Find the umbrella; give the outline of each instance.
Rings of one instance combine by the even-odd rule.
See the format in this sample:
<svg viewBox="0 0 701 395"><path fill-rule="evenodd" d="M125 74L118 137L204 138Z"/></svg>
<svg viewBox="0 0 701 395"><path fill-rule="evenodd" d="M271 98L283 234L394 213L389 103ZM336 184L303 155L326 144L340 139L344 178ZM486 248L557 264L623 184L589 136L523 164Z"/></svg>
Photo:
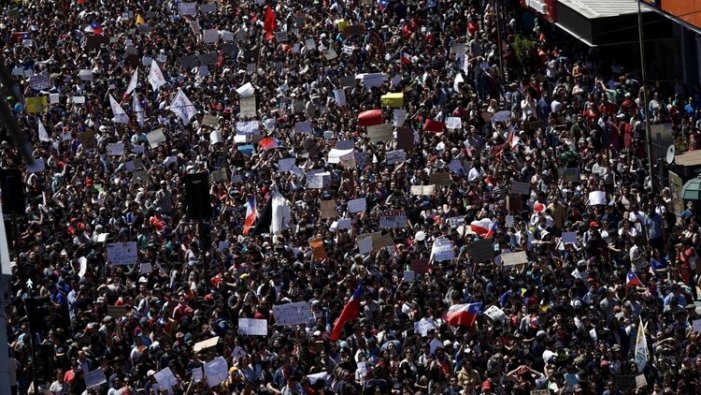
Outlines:
<svg viewBox="0 0 701 395"><path fill-rule="evenodd" d="M685 183L682 188L681 194L682 200L689 200L696 201L701 200L701 175L696 178L690 180Z"/></svg>

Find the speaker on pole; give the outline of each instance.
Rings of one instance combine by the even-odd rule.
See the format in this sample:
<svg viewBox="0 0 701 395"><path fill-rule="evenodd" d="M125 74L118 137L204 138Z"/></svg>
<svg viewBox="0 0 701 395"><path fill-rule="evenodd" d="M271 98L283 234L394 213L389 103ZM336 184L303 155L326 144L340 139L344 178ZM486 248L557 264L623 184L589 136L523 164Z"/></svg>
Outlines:
<svg viewBox="0 0 701 395"><path fill-rule="evenodd" d="M211 218L212 212L209 190L209 184L208 175L204 173L195 173L185 175L185 183L186 213L191 220L208 220Z"/></svg>
<svg viewBox="0 0 701 395"><path fill-rule="evenodd" d="M0 188L2 191L2 209L4 214L14 214L19 216L23 216L25 212L25 203L24 188L21 173L19 169L0 169Z"/></svg>

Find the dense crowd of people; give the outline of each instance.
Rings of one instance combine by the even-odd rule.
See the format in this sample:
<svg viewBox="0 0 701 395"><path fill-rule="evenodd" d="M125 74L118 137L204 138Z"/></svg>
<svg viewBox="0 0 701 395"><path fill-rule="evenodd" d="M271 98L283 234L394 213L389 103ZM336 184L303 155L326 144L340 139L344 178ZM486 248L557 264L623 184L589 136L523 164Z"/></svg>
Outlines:
<svg viewBox="0 0 701 395"><path fill-rule="evenodd" d="M1 168L21 170L27 210L5 226L14 261L11 299L5 308L13 394L376 394L701 394L701 309L696 309L699 235L696 210L649 177L646 152L643 92L637 72L593 60L575 45L557 47L553 28L513 1L465 0L381 0L189 3L153 0L39 0L5 3L0 24L4 59L25 99L8 99L37 160L28 165L7 135L0 150ZM649 114L652 122L671 122L689 149L700 149L698 96L660 89L650 92ZM190 174L207 174L209 203L199 209L188 194Z"/></svg>

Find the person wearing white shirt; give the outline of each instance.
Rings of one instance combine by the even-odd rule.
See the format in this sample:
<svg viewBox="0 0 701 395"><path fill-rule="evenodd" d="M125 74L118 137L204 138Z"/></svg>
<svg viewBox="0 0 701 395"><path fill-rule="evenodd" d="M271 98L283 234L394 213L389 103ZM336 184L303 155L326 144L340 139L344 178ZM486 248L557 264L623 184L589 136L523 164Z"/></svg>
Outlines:
<svg viewBox="0 0 701 395"><path fill-rule="evenodd" d="M484 174L484 169L482 169L481 164L477 162L475 162L473 166L470 170L468 174L468 181L472 182L483 177L485 173Z"/></svg>

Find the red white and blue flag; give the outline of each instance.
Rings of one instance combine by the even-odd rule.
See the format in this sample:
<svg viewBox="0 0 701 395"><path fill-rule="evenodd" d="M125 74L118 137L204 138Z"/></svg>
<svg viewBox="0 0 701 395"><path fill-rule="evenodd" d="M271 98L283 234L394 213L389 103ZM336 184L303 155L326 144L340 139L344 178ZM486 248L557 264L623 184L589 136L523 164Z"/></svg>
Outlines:
<svg viewBox="0 0 701 395"><path fill-rule="evenodd" d="M271 137L267 137L262 139L259 143L259 148L266 151L272 149L279 148L280 146L279 141L276 139Z"/></svg>
<svg viewBox="0 0 701 395"><path fill-rule="evenodd" d="M487 233L484 237L485 239L489 239L493 237L496 233L498 229L498 221L495 221Z"/></svg>
<svg viewBox="0 0 701 395"><path fill-rule="evenodd" d="M494 230L495 222L488 218L483 218L483 219L472 221L470 225L472 231L479 236L483 238L488 238L487 236L491 232L495 232L496 230L495 228Z"/></svg>
<svg viewBox="0 0 701 395"><path fill-rule="evenodd" d="M255 196L250 195L246 207L246 215L244 224L243 229L243 235L247 235L255 223L258 214L257 211L257 206Z"/></svg>
<svg viewBox="0 0 701 395"><path fill-rule="evenodd" d="M362 296L362 284L360 284L355 291L339 316L335 323L330 336L330 340L334 341L338 340L346 323L355 319L359 316L360 310L360 303Z"/></svg>
<svg viewBox="0 0 701 395"><path fill-rule="evenodd" d="M633 271L629 271L627 274L626 282L626 286L642 286L642 282L641 281Z"/></svg>
<svg viewBox="0 0 701 395"><path fill-rule="evenodd" d="M477 303L461 304L457 304L450 307L447 314L446 319L450 326L462 326L471 327L482 310L482 302L475 302Z"/></svg>
<svg viewBox="0 0 701 395"><path fill-rule="evenodd" d="M94 35L98 36L103 34L103 29L100 23L96 21L94 21L90 23L88 27L86 27L85 32L93 33Z"/></svg>

